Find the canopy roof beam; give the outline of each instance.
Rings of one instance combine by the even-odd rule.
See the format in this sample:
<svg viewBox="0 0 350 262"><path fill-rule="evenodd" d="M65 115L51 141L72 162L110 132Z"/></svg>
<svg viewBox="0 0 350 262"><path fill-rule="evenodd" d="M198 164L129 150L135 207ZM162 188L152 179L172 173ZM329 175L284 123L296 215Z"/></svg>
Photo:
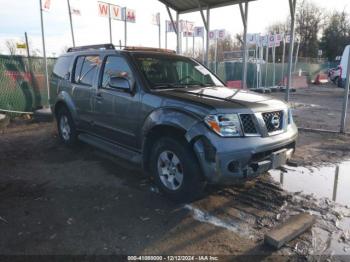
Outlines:
<svg viewBox="0 0 350 262"><path fill-rule="evenodd" d="M244 28L243 37L243 67L242 74L241 89L246 88L247 84L247 62L248 58L247 41L248 18L248 2L247 0L244 4L244 7L242 3L239 3L239 5L241 16Z"/></svg>
<svg viewBox="0 0 350 262"><path fill-rule="evenodd" d="M291 21L290 41L288 59L289 57L288 66L288 74L286 90L285 95L285 101L289 103L290 93L290 89L292 85L292 75L293 55L294 50L295 34L295 16L296 4L297 0L288 0L290 9Z"/></svg>

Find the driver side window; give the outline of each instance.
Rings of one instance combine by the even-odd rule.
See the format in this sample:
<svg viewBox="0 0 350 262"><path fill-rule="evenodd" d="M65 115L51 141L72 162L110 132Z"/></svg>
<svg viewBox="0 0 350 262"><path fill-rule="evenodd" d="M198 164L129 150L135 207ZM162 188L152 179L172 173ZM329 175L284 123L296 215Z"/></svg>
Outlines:
<svg viewBox="0 0 350 262"><path fill-rule="evenodd" d="M108 56L106 60L103 72L103 74L101 86L103 88L108 88L108 85L111 77L122 77L131 81L133 80L132 72L127 62L124 58L117 56Z"/></svg>

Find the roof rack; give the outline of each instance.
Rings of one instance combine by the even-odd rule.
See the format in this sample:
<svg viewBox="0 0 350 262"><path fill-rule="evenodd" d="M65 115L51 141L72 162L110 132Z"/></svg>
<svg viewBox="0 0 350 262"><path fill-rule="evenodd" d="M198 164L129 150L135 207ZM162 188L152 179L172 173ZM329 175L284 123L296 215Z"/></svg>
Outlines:
<svg viewBox="0 0 350 262"><path fill-rule="evenodd" d="M156 52L171 53L175 54L176 52L173 50L160 48L144 47L128 46L123 48L125 49L123 50L128 51L151 51Z"/></svg>
<svg viewBox="0 0 350 262"><path fill-rule="evenodd" d="M67 50L67 52L76 52L80 51L95 50L115 50L115 48L113 44L102 44L98 45L92 45L76 47L72 47Z"/></svg>

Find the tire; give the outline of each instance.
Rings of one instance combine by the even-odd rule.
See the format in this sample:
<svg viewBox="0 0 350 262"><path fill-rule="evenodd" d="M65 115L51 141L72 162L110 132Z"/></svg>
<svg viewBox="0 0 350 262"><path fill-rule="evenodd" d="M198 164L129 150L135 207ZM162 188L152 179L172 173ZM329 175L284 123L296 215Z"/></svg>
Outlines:
<svg viewBox="0 0 350 262"><path fill-rule="evenodd" d="M73 146L77 144L78 138L77 140L78 134L76 130L75 124L71 115L69 111L66 107L61 107L58 112L57 115L57 125L59 136L62 142L67 145L69 146Z"/></svg>
<svg viewBox="0 0 350 262"><path fill-rule="evenodd" d="M196 157L188 144L180 138L167 137L163 137L157 140L152 149L150 160L150 166L151 172L157 185L164 194L170 199L176 202L186 202L194 200L200 196L205 186L205 182L201 175L201 171Z"/></svg>

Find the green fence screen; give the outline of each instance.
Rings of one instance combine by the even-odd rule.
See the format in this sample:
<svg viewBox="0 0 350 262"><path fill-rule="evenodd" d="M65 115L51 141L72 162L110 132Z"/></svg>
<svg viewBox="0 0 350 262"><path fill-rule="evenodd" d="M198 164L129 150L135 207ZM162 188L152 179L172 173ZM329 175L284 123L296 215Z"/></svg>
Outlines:
<svg viewBox="0 0 350 262"><path fill-rule="evenodd" d="M26 112L32 112L36 109L48 105L47 96L47 90L45 86L44 69L43 58L28 58L20 56L8 56L0 55L0 111L4 110ZM48 64L49 74L51 74L55 58L48 58Z"/></svg>
<svg viewBox="0 0 350 262"><path fill-rule="evenodd" d="M42 58L28 58L20 56L10 56L0 55L0 110L6 110L24 112L33 112L36 108L40 108L48 105L47 96L47 90L45 86L44 75L44 66ZM242 62L222 62L217 64L217 74L224 82L232 80L241 80L242 72ZM301 70L308 75L309 81L314 78L317 73L324 71L333 65L327 64L316 64L298 63L296 67L296 71ZM257 73L256 64L252 63L248 63L247 86L250 88L256 87L256 81ZM271 86L273 82L273 64L269 63L261 66L262 76L262 86L265 86L265 71L267 66L267 86ZM282 81L282 64L276 64L276 85ZM49 74L51 74L54 63L56 58L49 58L48 61ZM209 67L213 70L216 66L212 62ZM287 63L284 67L285 76L287 72Z"/></svg>

